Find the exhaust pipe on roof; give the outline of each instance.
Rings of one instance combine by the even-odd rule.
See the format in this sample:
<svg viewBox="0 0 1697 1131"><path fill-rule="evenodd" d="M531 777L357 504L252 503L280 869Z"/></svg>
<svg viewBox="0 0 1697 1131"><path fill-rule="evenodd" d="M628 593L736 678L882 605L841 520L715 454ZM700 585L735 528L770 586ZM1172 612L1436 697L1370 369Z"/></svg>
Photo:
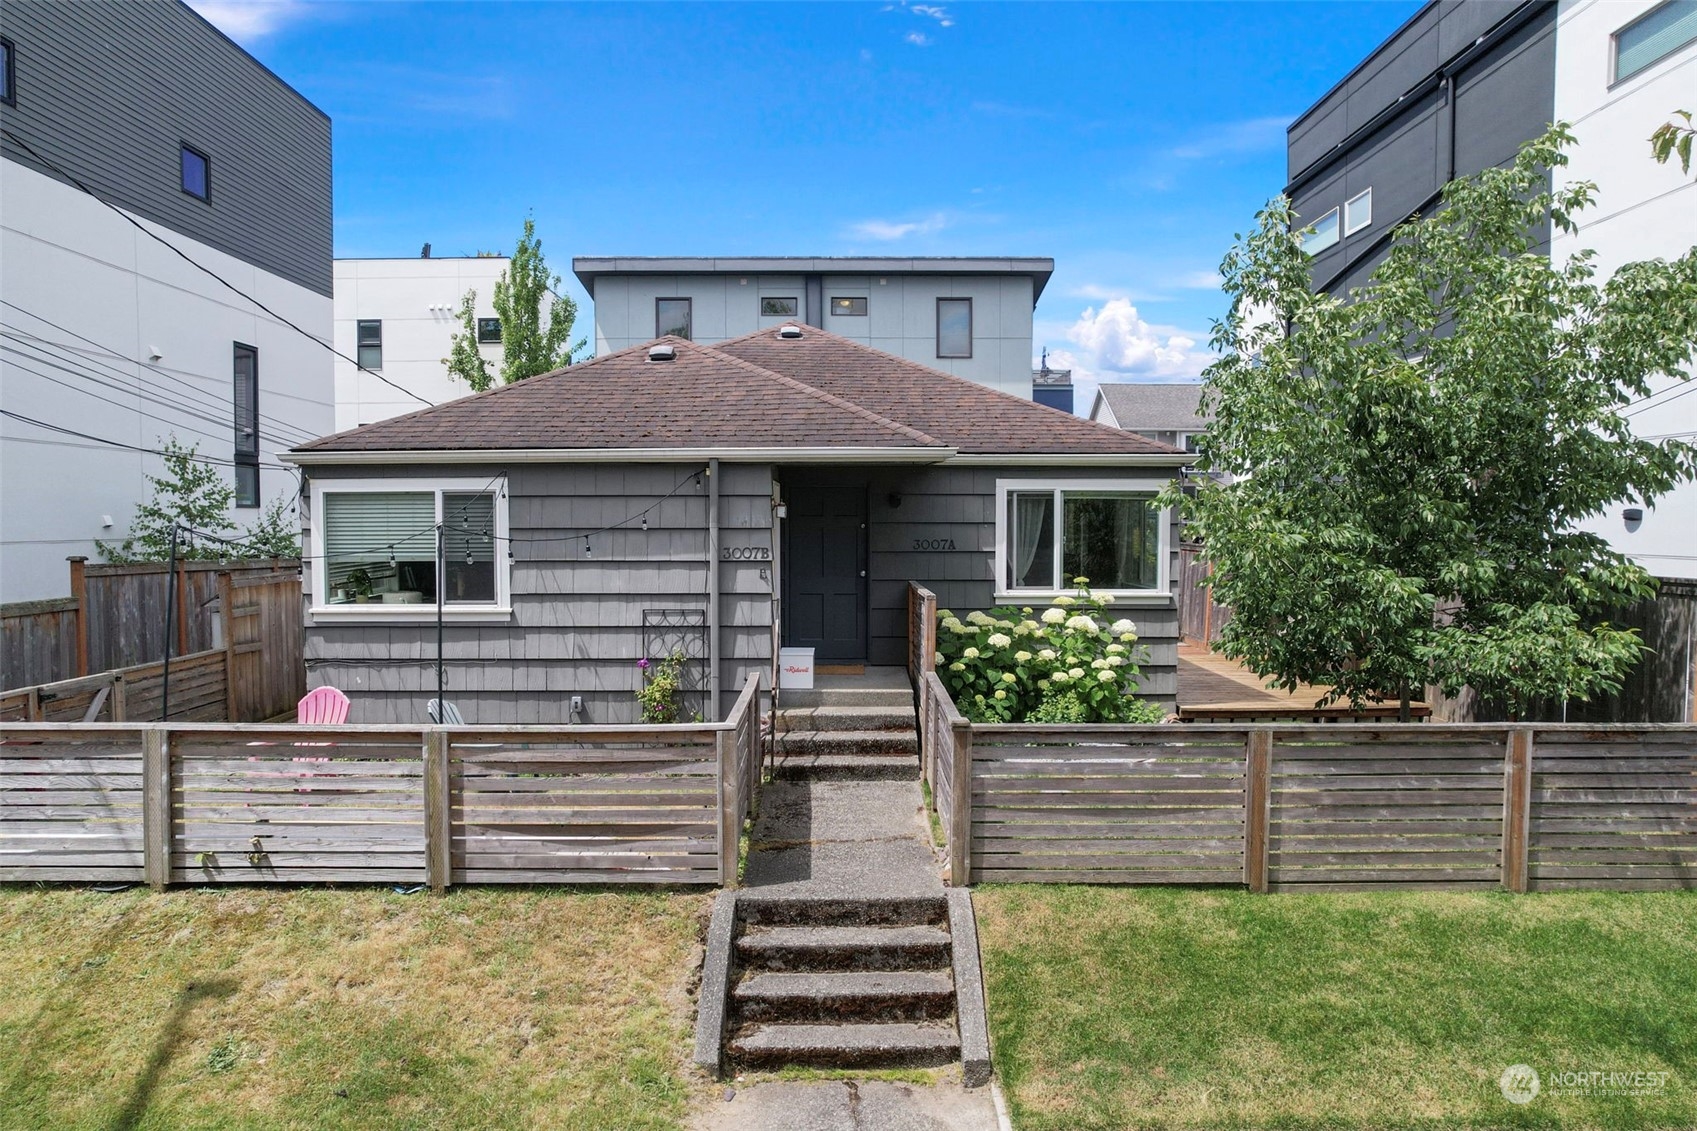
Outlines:
<svg viewBox="0 0 1697 1131"><path fill-rule="evenodd" d="M674 360L676 356L676 347L670 344L657 344L650 347L648 354L648 360L652 362L668 362Z"/></svg>
<svg viewBox="0 0 1697 1131"><path fill-rule="evenodd" d="M799 325L792 323L786 323L779 327L777 332L778 338L789 339L798 339L803 337L803 330Z"/></svg>

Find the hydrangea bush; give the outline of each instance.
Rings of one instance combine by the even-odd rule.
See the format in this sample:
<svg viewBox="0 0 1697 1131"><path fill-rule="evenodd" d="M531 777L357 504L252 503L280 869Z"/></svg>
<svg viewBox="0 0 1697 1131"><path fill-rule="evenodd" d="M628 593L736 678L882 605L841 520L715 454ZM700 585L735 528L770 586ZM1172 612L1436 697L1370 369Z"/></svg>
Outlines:
<svg viewBox="0 0 1697 1131"><path fill-rule="evenodd" d="M1147 656L1137 645L1135 626L1129 619L1110 620L1111 598L1091 593L1087 578L1074 578L1075 592L1057 596L1048 608L1035 615L1032 607L997 609L990 613L975 611L960 619L948 610L939 610L937 673L964 716L979 722L1161 722L1165 714L1158 705L1134 696L1139 684L1139 660Z"/></svg>

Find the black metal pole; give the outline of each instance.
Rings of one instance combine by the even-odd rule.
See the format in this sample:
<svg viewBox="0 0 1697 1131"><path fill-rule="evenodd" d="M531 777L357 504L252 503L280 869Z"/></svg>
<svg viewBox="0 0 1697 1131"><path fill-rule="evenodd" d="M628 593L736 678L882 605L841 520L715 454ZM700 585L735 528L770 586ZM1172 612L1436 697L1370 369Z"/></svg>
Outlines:
<svg viewBox="0 0 1697 1131"><path fill-rule="evenodd" d="M436 529L436 638L437 716L434 721L439 724L445 723L447 715L443 658L444 648L444 634L443 605L445 598L445 557L443 524L438 523Z"/></svg>
<svg viewBox="0 0 1697 1131"><path fill-rule="evenodd" d="M176 615L176 586L175 582L179 528L177 524L173 523L169 539L168 568L166 578L167 592L162 690L161 697L161 721L169 721L170 671L173 639Z"/></svg>

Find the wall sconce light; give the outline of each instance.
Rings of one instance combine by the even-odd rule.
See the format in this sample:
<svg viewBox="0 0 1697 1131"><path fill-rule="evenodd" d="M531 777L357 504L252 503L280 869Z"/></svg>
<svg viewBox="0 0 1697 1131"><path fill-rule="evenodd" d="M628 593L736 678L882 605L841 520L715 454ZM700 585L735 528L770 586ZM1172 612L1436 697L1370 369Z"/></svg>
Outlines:
<svg viewBox="0 0 1697 1131"><path fill-rule="evenodd" d="M891 491L887 497L887 503L892 510L900 507L902 503L902 496L900 492Z"/></svg>

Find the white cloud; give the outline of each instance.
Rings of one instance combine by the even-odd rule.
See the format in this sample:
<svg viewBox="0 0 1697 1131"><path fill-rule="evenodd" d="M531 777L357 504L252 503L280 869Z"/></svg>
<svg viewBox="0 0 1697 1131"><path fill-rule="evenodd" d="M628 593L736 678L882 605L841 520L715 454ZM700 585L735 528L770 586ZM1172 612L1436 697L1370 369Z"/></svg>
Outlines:
<svg viewBox="0 0 1697 1131"><path fill-rule="evenodd" d="M1199 342L1200 336L1175 327L1153 324L1143 319L1129 298L1122 295L1085 309L1071 326L1037 326L1039 340L1050 334L1063 342L1047 351L1050 368L1072 370L1076 412L1086 416L1101 382L1177 380L1196 377L1215 359Z"/></svg>
<svg viewBox="0 0 1697 1131"><path fill-rule="evenodd" d="M1196 160L1227 155L1260 152L1285 146L1287 128L1292 120L1292 116L1267 116L1214 125L1206 129L1186 143L1171 149L1170 156L1183 160Z"/></svg>
<svg viewBox="0 0 1697 1131"><path fill-rule="evenodd" d="M922 33L915 31L907 34L904 38L905 42L915 46L923 47L928 46L932 43L931 39Z"/></svg>
<svg viewBox="0 0 1697 1131"><path fill-rule="evenodd" d="M301 0L188 0L190 6L209 22L238 42L251 43L269 36L286 24L302 17L309 7Z"/></svg>
<svg viewBox="0 0 1697 1131"><path fill-rule="evenodd" d="M910 6L910 10L915 14L933 19L942 27L951 27L955 22L942 6L915 4Z"/></svg>
<svg viewBox="0 0 1697 1131"><path fill-rule="evenodd" d="M1183 276L1177 281L1179 286L1188 289L1195 289L1208 290L1218 289L1223 283L1223 279L1216 271L1194 271Z"/></svg>
<svg viewBox="0 0 1697 1131"><path fill-rule="evenodd" d="M848 230L850 237L880 241L892 241L915 235L928 235L941 230L948 223L943 213L935 213L921 220L901 222L878 219L871 219L852 224Z"/></svg>

